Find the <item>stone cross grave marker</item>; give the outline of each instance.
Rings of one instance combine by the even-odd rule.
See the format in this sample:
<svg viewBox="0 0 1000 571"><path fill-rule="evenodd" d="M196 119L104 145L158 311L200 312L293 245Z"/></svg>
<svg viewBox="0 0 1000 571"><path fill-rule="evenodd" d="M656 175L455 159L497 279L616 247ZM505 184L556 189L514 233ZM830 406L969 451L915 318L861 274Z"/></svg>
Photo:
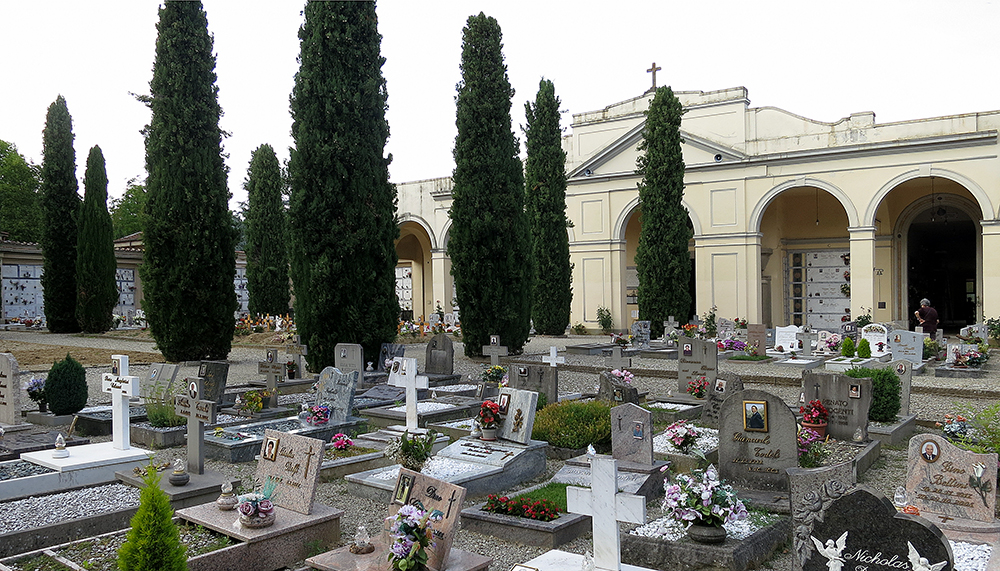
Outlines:
<svg viewBox="0 0 1000 571"><path fill-rule="evenodd" d="M923 361L923 340L925 336L921 333L913 332L903 329L895 329L890 336L890 345L894 359L905 359L915 365L920 365Z"/></svg>
<svg viewBox="0 0 1000 571"><path fill-rule="evenodd" d="M389 507L389 517L394 516L403 505L415 505L434 514L441 516L441 520L434 523L434 541L427 549L428 560L426 565L430 569L445 569L457 530L463 503L466 493L466 488L433 478L401 467L392 496L392 500ZM382 544L389 545L387 525L383 527ZM386 557L381 555L382 561Z"/></svg>
<svg viewBox="0 0 1000 571"><path fill-rule="evenodd" d="M673 343L670 339L671 335L676 331L679 324L672 314L668 319L663 322L664 330L664 340L669 345Z"/></svg>
<svg viewBox="0 0 1000 571"><path fill-rule="evenodd" d="M997 470L997 453L980 454L960 449L945 438L934 434L917 434L909 440L906 487L908 503L917 506L922 516L933 521L939 516L995 523L994 513L996 502Z"/></svg>
<svg viewBox="0 0 1000 571"><path fill-rule="evenodd" d="M448 335L444 333L440 333L431 338L427 345L425 363L425 373L437 375L454 375L454 348L453 343Z"/></svg>
<svg viewBox="0 0 1000 571"><path fill-rule="evenodd" d="M703 378L712 386L716 380L718 368L718 349L715 342L693 338L683 337L679 340L678 361L678 375L677 394L686 394L689 382L696 379Z"/></svg>
<svg viewBox="0 0 1000 571"><path fill-rule="evenodd" d="M119 450L130 450L129 399L139 395L139 378L128 374L129 368L127 355L112 355L112 372L103 374L102 391L111 395L113 448Z"/></svg>
<svg viewBox="0 0 1000 571"><path fill-rule="evenodd" d="M735 321L724 318L719 318L717 322L717 339L721 340L730 339L735 335L736 327Z"/></svg>
<svg viewBox="0 0 1000 571"><path fill-rule="evenodd" d="M334 367L325 367L319 376L315 403L319 405L324 404L330 408L330 414L329 425L344 423L353 410L354 395L357 382L360 375L359 371L343 372Z"/></svg>
<svg viewBox="0 0 1000 571"><path fill-rule="evenodd" d="M622 403L639 403L639 396L637 388L621 380L609 371L602 371L599 376L598 400L608 401L615 404Z"/></svg>
<svg viewBox="0 0 1000 571"><path fill-rule="evenodd" d="M798 466L797 449L797 427L795 417L781 398L764 391L748 389L734 395L724 401L720 414L719 472L722 477L737 486L754 490L775 491L788 491L788 484L786 469Z"/></svg>
<svg viewBox="0 0 1000 571"><path fill-rule="evenodd" d="M718 429L720 424L721 407L727 398L744 390L744 386L740 376L732 374L724 374L725 376L720 375L710 386L707 399L702 409L701 423L705 426Z"/></svg>
<svg viewBox="0 0 1000 571"><path fill-rule="evenodd" d="M909 360L901 359L897 359L888 363L888 367L896 373L900 380L901 391L900 396L900 414L905 415L909 415L910 399L913 371L913 365Z"/></svg>
<svg viewBox="0 0 1000 571"><path fill-rule="evenodd" d="M393 386L406 388L406 430L412 432L418 430L417 397L417 389L425 389L429 387L428 378L424 376L417 376L417 363L415 358L394 357L389 375L388 384Z"/></svg>
<svg viewBox="0 0 1000 571"><path fill-rule="evenodd" d="M565 364L565 357L558 357L558 349L554 346L550 346L549 350L549 354L547 357L543 357L542 361L546 363L551 367L555 368L559 364Z"/></svg>
<svg viewBox="0 0 1000 571"><path fill-rule="evenodd" d="M885 326L873 323L862 327L861 337L868 340L872 353L872 357L877 358L891 353L888 342L888 332Z"/></svg>
<svg viewBox="0 0 1000 571"><path fill-rule="evenodd" d="M526 444L530 441L537 407L538 392L515 389L508 387L502 387L499 392L497 402L500 407L500 413L504 418L498 430L498 437L504 440L512 441L521 444Z"/></svg>
<svg viewBox="0 0 1000 571"><path fill-rule="evenodd" d="M632 324L631 329L633 337L633 345L642 350L647 350L650 348L651 326L651 321L637 321Z"/></svg>
<svg viewBox="0 0 1000 571"><path fill-rule="evenodd" d="M516 365L514 375L510 375L510 387L518 389L532 391L539 393L539 403L543 394L545 397L545 405L558 402L558 368L549 366L531 365Z"/></svg>
<svg viewBox="0 0 1000 571"><path fill-rule="evenodd" d="M291 355L297 366L300 378L305 378L306 374L305 375L306 368L302 358L308 354L308 346L302 343L299 335L294 335L291 344L285 347L285 351L287 355Z"/></svg>
<svg viewBox="0 0 1000 571"><path fill-rule="evenodd" d="M343 373L349 373L353 371L358 371L359 375L363 375L364 367L363 347L359 344L339 343L335 345L335 361L334 366Z"/></svg>
<svg viewBox="0 0 1000 571"><path fill-rule="evenodd" d="M383 373L388 373L387 362L391 363L392 360L397 357L404 357L405 345L390 343L382 343L380 349L378 362L376 365L376 371Z"/></svg>
<svg viewBox="0 0 1000 571"><path fill-rule="evenodd" d="M803 372L802 383L803 403L813 400L820 400L829 413L827 434L834 439L850 442L854 441L856 431L861 430L862 441L868 441L868 416L872 398L872 381L868 378L859 379L826 371L810 370Z"/></svg>
<svg viewBox="0 0 1000 571"><path fill-rule="evenodd" d="M255 485L262 485L268 476L277 483L274 504L302 514L308 515L311 511L324 453L324 444L323 440L266 429L255 474Z"/></svg>
<svg viewBox="0 0 1000 571"><path fill-rule="evenodd" d="M0 356L0 424L14 426L22 423L20 408L19 366L16 360L12 354L3 352Z"/></svg>
<svg viewBox="0 0 1000 571"><path fill-rule="evenodd" d="M775 351L783 352L798 351L798 340L795 335L800 331L798 327L793 325L782 327L776 327L775 332L774 347Z"/></svg>
<svg viewBox="0 0 1000 571"><path fill-rule="evenodd" d="M753 347L756 342L757 351L759 355L764 355L767 347L767 338L766 327L762 324L748 324L747 328L748 334L747 344Z"/></svg>
<svg viewBox="0 0 1000 571"><path fill-rule="evenodd" d="M806 332L800 332L795 335L796 340L802 344L801 355L805 357L812 357L812 344L818 340L819 336L817 332L811 331Z"/></svg>
<svg viewBox="0 0 1000 571"><path fill-rule="evenodd" d="M258 362L258 374L262 374L266 375L266 382L267 390L274 394L277 388L277 384L278 380L283 378L286 369L284 364L279 361L277 349L272 348L266 350L266 357L264 361ZM273 398L271 402L277 406L277 398Z"/></svg>
<svg viewBox="0 0 1000 571"><path fill-rule="evenodd" d="M199 377L185 379L187 389L186 393L174 396L174 409L176 414L187 418L187 443L188 471L195 474L204 474L204 425L216 423L216 408L214 400L202 398L203 392L203 380Z"/></svg>
<svg viewBox="0 0 1000 571"><path fill-rule="evenodd" d="M500 345L500 337L497 335L490 335L490 344L482 348L484 356L486 355L490 356L491 366L495 366L499 365L499 356L508 356L508 347Z"/></svg>
<svg viewBox="0 0 1000 571"><path fill-rule="evenodd" d="M595 568L605 571L621 571L621 555L618 522L645 523L646 512L645 497L618 492L617 471L617 459L604 457L594 457L591 462L591 489L586 489L573 486L566 487L568 512L592 516L594 544L594 560Z"/></svg>
<svg viewBox="0 0 1000 571"><path fill-rule="evenodd" d="M621 345L616 345L611 350L611 356L608 362L608 367L611 369L626 369L631 367L631 357L624 355Z"/></svg>
<svg viewBox="0 0 1000 571"><path fill-rule="evenodd" d="M174 393L174 383L179 370L179 366L175 364L152 363L145 375L140 381L140 398L150 398L169 399Z"/></svg>
<svg viewBox="0 0 1000 571"><path fill-rule="evenodd" d="M611 408L612 440L612 456L617 460L630 462L649 466L653 465L653 428L651 412L635 404L629 403Z"/></svg>
<svg viewBox="0 0 1000 571"><path fill-rule="evenodd" d="M201 361L199 368L199 372L198 376L202 378L204 382L203 386L204 390L202 394L203 398L210 400L221 404L228 378L229 366L228 362L222 361Z"/></svg>

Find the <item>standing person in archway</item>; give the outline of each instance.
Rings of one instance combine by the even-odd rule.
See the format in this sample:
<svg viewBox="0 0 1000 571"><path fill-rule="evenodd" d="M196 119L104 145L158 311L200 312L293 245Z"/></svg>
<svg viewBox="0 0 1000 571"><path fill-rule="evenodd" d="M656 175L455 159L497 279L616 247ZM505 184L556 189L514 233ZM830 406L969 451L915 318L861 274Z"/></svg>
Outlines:
<svg viewBox="0 0 1000 571"><path fill-rule="evenodd" d="M934 339L939 321L937 310L930 306L930 302L927 298L923 298L920 302L921 308L914 313L919 323L923 328L923 332L929 334L931 339Z"/></svg>

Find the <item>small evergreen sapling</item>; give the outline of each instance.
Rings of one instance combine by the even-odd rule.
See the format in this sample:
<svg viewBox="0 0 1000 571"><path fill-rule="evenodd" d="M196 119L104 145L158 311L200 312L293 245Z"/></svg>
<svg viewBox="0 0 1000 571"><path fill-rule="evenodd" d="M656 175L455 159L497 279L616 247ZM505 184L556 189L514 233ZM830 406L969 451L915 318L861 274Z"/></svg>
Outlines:
<svg viewBox="0 0 1000 571"><path fill-rule="evenodd" d="M74 414L86 406L88 394L85 368L68 354L65 359L55 363L50 370L45 385L46 389L45 393L50 409L54 415L65 415Z"/></svg>
<svg viewBox="0 0 1000 571"><path fill-rule="evenodd" d="M181 543L178 529L173 520L173 513L168 496L159 487L160 476L154 465L148 465L143 479L145 486L140 495L140 506L131 521L131 526L125 542L118 551L118 568L123 571L186 571L187 567L186 549Z"/></svg>
<svg viewBox="0 0 1000 571"><path fill-rule="evenodd" d="M871 358L871 350L869 341L866 339L862 339L858 344L857 349L857 353L858 357L865 359Z"/></svg>
<svg viewBox="0 0 1000 571"><path fill-rule="evenodd" d="M841 356L849 358L854 357L856 349L855 348L855 344L853 338L849 337L845 337L842 343L841 348Z"/></svg>

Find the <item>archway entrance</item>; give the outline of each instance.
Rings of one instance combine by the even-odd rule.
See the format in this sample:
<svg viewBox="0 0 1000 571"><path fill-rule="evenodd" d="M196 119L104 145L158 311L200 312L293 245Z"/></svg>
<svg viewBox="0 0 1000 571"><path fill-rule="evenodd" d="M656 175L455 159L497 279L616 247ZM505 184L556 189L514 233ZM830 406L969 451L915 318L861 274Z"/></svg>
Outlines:
<svg viewBox="0 0 1000 571"><path fill-rule="evenodd" d="M412 321L425 319L434 311L433 288L433 274L431 260L431 242L426 230L417 222L407 221L400 224L400 236L395 243L398 260L396 271L396 286L401 312L401 320Z"/></svg>
<svg viewBox="0 0 1000 571"><path fill-rule="evenodd" d="M914 217L907 232L908 308L918 308L920 299L927 297L939 314L941 328L956 329L976 322L977 276L977 224L963 209L943 203L928 207ZM918 324L910 311L909 318L912 327Z"/></svg>
<svg viewBox="0 0 1000 571"><path fill-rule="evenodd" d="M637 298L639 283L637 268L635 262L635 255L639 240L642 223L640 207L636 207L632 212L625 227L625 268L623 289L626 297L626 312L623 328L630 328L632 323L638 320L639 307ZM687 286L691 296L691 303L685 314L673 316L679 324L686 324L691 317L695 315L697 306L696 291L694 245L693 240L689 242L690 262L690 277ZM652 337L657 338L662 335L663 330L660 325L652 324ZM693 225L689 217L687 222L689 230L693 230Z"/></svg>

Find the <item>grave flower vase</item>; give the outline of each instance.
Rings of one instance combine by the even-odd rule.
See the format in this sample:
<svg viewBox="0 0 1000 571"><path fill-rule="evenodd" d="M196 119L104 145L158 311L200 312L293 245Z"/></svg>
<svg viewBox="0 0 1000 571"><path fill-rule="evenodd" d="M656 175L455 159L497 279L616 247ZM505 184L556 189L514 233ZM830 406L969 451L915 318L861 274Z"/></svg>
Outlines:
<svg viewBox="0 0 1000 571"><path fill-rule="evenodd" d="M243 527L255 529L268 527L274 524L275 520L275 513L273 511L265 516L255 515L252 516L240 515L239 522Z"/></svg>
<svg viewBox="0 0 1000 571"><path fill-rule="evenodd" d="M711 544L723 543L727 535L727 531L723 526L719 526L708 524L699 523L696 519L688 529L687 533L689 538L698 543Z"/></svg>
<svg viewBox="0 0 1000 571"><path fill-rule="evenodd" d="M41 401L38 403L39 409L39 413L43 414L48 412L47 409L47 404L45 401Z"/></svg>
<svg viewBox="0 0 1000 571"><path fill-rule="evenodd" d="M815 424L809 423L803 421L801 424L803 428L807 428L812 430L817 433L821 437L825 437L828 423L824 422L824 423Z"/></svg>
<svg viewBox="0 0 1000 571"><path fill-rule="evenodd" d="M482 434L480 438L485 441L492 441L496 440L497 428L482 428Z"/></svg>

